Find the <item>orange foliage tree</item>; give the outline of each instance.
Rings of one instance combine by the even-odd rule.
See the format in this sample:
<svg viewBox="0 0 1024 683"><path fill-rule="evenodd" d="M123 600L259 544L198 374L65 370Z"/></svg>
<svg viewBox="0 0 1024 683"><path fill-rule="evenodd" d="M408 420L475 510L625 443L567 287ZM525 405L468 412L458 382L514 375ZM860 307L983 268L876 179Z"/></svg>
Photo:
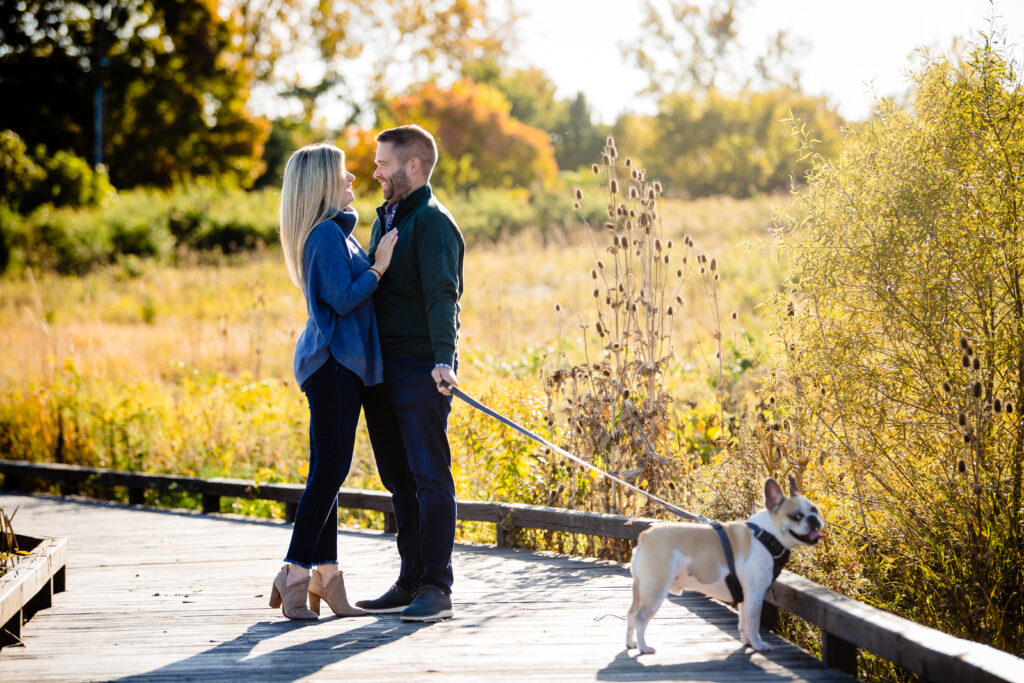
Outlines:
<svg viewBox="0 0 1024 683"><path fill-rule="evenodd" d="M373 171L376 130L407 123L418 123L434 135L439 147L440 156L430 184L448 191L468 192L477 187L531 188L551 182L557 177L558 169L549 135L544 131L527 125L510 116L508 100L495 89L463 78L447 90L431 83L421 85L408 94L386 101L378 113L378 126L374 132L352 126L346 130L340 143L346 151L348 169L361 178L369 178Z"/></svg>

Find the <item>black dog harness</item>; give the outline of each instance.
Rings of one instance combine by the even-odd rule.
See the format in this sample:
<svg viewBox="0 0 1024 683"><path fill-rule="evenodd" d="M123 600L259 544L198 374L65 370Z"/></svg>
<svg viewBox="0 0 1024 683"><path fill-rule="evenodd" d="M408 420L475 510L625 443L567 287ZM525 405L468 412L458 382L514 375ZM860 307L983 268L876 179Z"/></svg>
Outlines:
<svg viewBox="0 0 1024 683"><path fill-rule="evenodd" d="M756 538L765 546L773 558L773 581L777 579L791 554L774 535L751 522L745 522ZM736 573L734 557L730 541L721 523L715 520L711 525L717 533L721 541L729 569L729 573L725 579L726 584L729 589L735 604L741 604L744 599L744 594Z"/></svg>

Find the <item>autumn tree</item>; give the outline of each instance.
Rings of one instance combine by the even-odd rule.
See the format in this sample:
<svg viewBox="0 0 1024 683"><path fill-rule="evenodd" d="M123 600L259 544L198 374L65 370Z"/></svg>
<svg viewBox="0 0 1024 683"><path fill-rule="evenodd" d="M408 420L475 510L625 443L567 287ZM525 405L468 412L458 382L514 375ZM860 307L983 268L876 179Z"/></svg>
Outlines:
<svg viewBox="0 0 1024 683"><path fill-rule="evenodd" d="M806 49L805 43L781 30L771 37L763 52L748 65L742 61L738 39L742 13L751 0L712 0L706 3L695 0L668 0L667 4L644 0L643 8L642 38L635 43L621 45L622 54L648 76L648 84L643 92L659 95L681 92L701 92L726 89L786 87L799 89L799 73L792 64L792 57Z"/></svg>
<svg viewBox="0 0 1024 683"><path fill-rule="evenodd" d="M817 151L828 158L837 152L842 120L824 97L814 97L785 89L775 89L766 92L746 91L730 96L714 91L702 94L677 93L663 97L654 116L623 115L615 125L615 135L640 158L650 174L666 183L666 192L678 196L697 197L719 194L741 197L788 190L794 181L800 182L810 167L809 159L801 151L801 140L794 134L794 126L802 126L813 133Z"/></svg>
<svg viewBox="0 0 1024 683"><path fill-rule="evenodd" d="M519 187L529 189L555 179L558 170L548 133L527 125L509 115L510 105L499 91L464 78L448 89L427 83L400 97L387 101L380 109L377 130L414 121L433 133L440 149L440 157L431 181L433 185L451 191L468 192L478 187L506 188ZM345 141L350 169L359 177L371 177L375 145L372 132L353 127L347 131Z"/></svg>
<svg viewBox="0 0 1024 683"><path fill-rule="evenodd" d="M115 185L166 184L191 176L210 175L227 176L247 185L260 170L260 155L268 124L249 113L246 106L253 75L251 62L243 55L241 29L232 16L223 16L215 0L79 0L71 2L30 0L0 4L0 82L6 102L17 104L0 108L0 127L14 130L30 144L45 144L50 150L68 150L92 160L95 91L103 86L104 123L103 156Z"/></svg>

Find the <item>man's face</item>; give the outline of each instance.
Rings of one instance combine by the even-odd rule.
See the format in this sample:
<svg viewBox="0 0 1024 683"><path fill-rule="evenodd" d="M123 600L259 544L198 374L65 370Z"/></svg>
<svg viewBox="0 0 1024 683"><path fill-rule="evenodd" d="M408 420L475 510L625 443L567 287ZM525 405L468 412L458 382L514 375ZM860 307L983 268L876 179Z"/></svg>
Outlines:
<svg viewBox="0 0 1024 683"><path fill-rule="evenodd" d="M378 144L375 157L376 169L372 176L381 184L383 197L387 201L393 203L400 200L409 194L412 189L410 181L405 169L405 165L397 154L392 144L388 142L383 142Z"/></svg>

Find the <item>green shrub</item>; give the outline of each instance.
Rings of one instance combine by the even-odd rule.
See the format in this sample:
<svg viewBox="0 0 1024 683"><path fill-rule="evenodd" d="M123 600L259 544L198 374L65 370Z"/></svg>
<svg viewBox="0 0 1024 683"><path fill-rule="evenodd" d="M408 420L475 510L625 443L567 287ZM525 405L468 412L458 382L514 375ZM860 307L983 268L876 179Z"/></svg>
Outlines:
<svg viewBox="0 0 1024 683"><path fill-rule="evenodd" d="M920 622L1019 654L1024 652L1024 495L1024 420L1024 281L1021 203L1024 192L1024 84L998 41L987 38L961 63L933 59L915 77L916 87L908 111L884 101L872 122L845 139L841 155L834 163L817 159L795 213L784 220L798 284L774 306L786 354L777 367L773 392L778 408L770 412L783 455L765 468L794 469L810 487L834 497L833 521L876 540L866 547L858 535L843 536L874 586L870 592L877 603Z"/></svg>
<svg viewBox="0 0 1024 683"><path fill-rule="evenodd" d="M44 146L39 146L30 154L25 144L17 134L9 130L0 131L0 187L5 202L16 210L27 213L42 205L80 207L98 205L113 195L114 190L104 169L95 170L83 159L68 151L58 151L50 155Z"/></svg>

